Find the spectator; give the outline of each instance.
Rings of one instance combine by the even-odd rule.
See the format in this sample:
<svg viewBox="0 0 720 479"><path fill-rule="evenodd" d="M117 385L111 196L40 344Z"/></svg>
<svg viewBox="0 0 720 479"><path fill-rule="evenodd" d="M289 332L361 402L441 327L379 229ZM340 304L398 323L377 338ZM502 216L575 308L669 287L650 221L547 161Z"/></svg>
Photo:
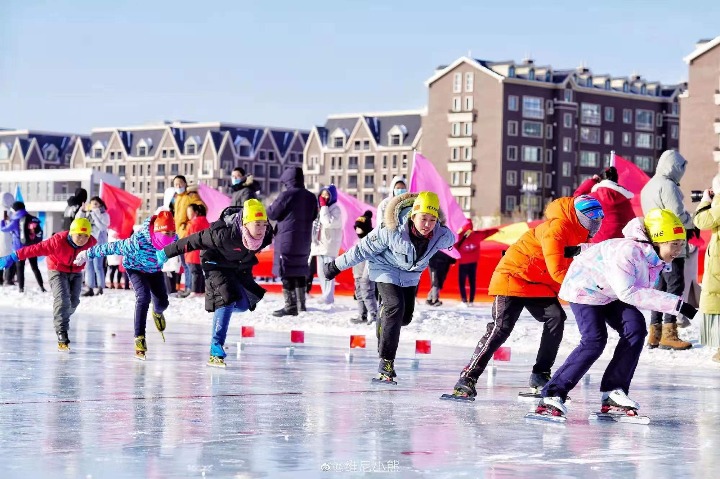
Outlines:
<svg viewBox="0 0 720 479"><path fill-rule="evenodd" d="M195 297L202 297L205 293L205 280L201 264L200 250L195 250L185 253L185 260L190 269L192 277L192 292ZM210 227L206 217L206 209L204 205L192 204L188 206L187 213L189 220L187 231L187 236L197 233Z"/></svg>
<svg viewBox="0 0 720 479"><path fill-rule="evenodd" d="M361 323L371 324L377 321L377 303L375 295L376 285L374 281L370 280L368 262L364 261L352 267L353 276L355 284L355 296L358 307L359 317L351 320L351 322L356 324ZM354 224L355 231L360 241L372 231L372 211L366 211L361 217L357 218Z"/></svg>
<svg viewBox="0 0 720 479"><path fill-rule="evenodd" d="M256 194L260 190L260 186L258 182L255 182L252 175L246 175L244 168L237 167L232 171L231 178L232 183L231 187L232 193L232 206L242 207L247 200L256 198Z"/></svg>
<svg viewBox="0 0 720 479"><path fill-rule="evenodd" d="M597 199L602 206L605 217L599 232L591 239L591 243L598 243L608 239L624 237L621 230L636 216L632 208L631 200L634 194L618 184L618 173L616 167L609 167L604 170L601 175L595 175L582 183L575 192L573 196L588 195Z"/></svg>
<svg viewBox="0 0 720 479"><path fill-rule="evenodd" d="M378 226L382 226L384 224L385 216L385 210L389 201L393 198L408 192L407 183L406 179L402 176L394 176L391 181L390 188L390 192L389 196L381 201L377 209L377 214L379 223Z"/></svg>
<svg viewBox="0 0 720 479"><path fill-rule="evenodd" d="M92 228L92 235L98 244L104 244L108 242L108 229L110 222L110 217L106 210L106 206L101 197L92 197L86 208L80 208L75 216L78 218L86 218L90 221ZM104 259L99 257L87 262L86 276L85 281L88 289L81 295L86 297L95 295L93 288L98 288L97 295L103 294L105 273L104 266Z"/></svg>
<svg viewBox="0 0 720 479"><path fill-rule="evenodd" d="M12 234L9 232L0 232L0 257L9 255L14 252ZM4 284L10 286L14 286L14 277L16 269L15 262L0 271L0 286ZM3 218L4 222L9 220L14 199L13 194L5 192L0 194L2 200Z"/></svg>
<svg viewBox="0 0 720 479"><path fill-rule="evenodd" d="M319 303L326 304L333 304L335 281L326 279L323 272L323 265L332 261L338 256L343 236L341 211L337 201L337 191L334 184L322 189L318 197L319 213L313 224L311 242L311 256L317 257L317 271L322 293Z"/></svg>
<svg viewBox="0 0 720 479"><path fill-rule="evenodd" d="M462 304L466 306L473 306L476 292L477 267L480 257L480 245L481 241L497 232L499 228L490 228L479 231L474 231L472 222L469 220L458 233L459 240L455 245L455 249L460 253L458 277ZM466 289L466 285L469 281L469 295Z"/></svg>
<svg viewBox="0 0 720 479"><path fill-rule="evenodd" d="M67 206L64 212L63 219L63 230L68 231L79 210L84 207L85 202L87 201L88 195L87 191L82 188L77 188L74 195L68 198L67 202Z"/></svg>
<svg viewBox="0 0 720 479"><path fill-rule="evenodd" d="M176 175L173 180L173 186L175 193L169 207L174 217L176 232L179 238L184 238L187 234L188 219L187 216L187 209L190 204L199 204L205 206L197 191L197 186L188 187L186 178L182 175ZM185 284L184 291L178 293L178 297L184 298L191 294L192 280L190 271L183 255L179 256L184 273L184 280Z"/></svg>
<svg viewBox="0 0 720 479"><path fill-rule="evenodd" d="M35 237L29 234L29 225L38 219L27 213L24 202L15 201L12 206L13 213L9 220L3 220L0 229L3 232L12 234L13 242L13 251L16 252L22 247L40 243L42 240L42 233L39 237ZM32 257L26 258L30 263L31 268L38 284L42 292L46 292L44 286L43 279L38 267L37 257ZM24 269L26 259L17 260L17 274L19 290L23 294L25 284Z"/></svg>
<svg viewBox="0 0 720 479"><path fill-rule="evenodd" d="M431 287L426 302L428 305L435 306L441 306L443 302L439 300L439 295L450 268L452 264L456 263L457 261L439 249L430 259L429 264L429 268L431 283Z"/></svg>
<svg viewBox="0 0 720 479"><path fill-rule="evenodd" d="M701 345L717 349L712 361L720 362L720 196L712 190L705 190L702 199L695 212L694 223L698 228L706 230L711 229L712 235L705 259L704 270L700 300L700 310L703 314L703 325L701 329Z"/></svg>
<svg viewBox="0 0 720 479"><path fill-rule="evenodd" d="M109 272L109 285L110 289L121 289L121 277L123 274L119 268L122 261L122 256L118 255L107 255L107 261ZM113 242L119 239L116 231L112 229L108 229L108 242ZM117 282L115 282L115 278L117 278Z"/></svg>

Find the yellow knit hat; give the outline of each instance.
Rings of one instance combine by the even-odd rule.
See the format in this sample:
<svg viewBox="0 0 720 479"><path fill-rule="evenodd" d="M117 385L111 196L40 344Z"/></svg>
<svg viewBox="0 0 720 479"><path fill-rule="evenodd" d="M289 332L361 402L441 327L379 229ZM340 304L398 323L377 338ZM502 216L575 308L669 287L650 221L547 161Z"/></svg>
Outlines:
<svg viewBox="0 0 720 479"><path fill-rule="evenodd" d="M86 218L77 218L72 221L69 231L70 234L78 234L90 236L91 234L91 225L90 221Z"/></svg>
<svg viewBox="0 0 720 479"><path fill-rule="evenodd" d="M660 243L686 239L686 231L680 219L672 211L664 209L651 209L644 218L644 225L652 242L656 243Z"/></svg>
<svg viewBox="0 0 720 479"><path fill-rule="evenodd" d="M424 213L429 214L437 218L439 217L439 211L440 205L438 196L434 193L425 191L418 194L414 201L411 214L412 215L419 213Z"/></svg>
<svg viewBox="0 0 720 479"><path fill-rule="evenodd" d="M264 206L259 200L255 199L250 199L245 202L243 206L242 221L243 225L255 221L266 221L268 220L266 211Z"/></svg>

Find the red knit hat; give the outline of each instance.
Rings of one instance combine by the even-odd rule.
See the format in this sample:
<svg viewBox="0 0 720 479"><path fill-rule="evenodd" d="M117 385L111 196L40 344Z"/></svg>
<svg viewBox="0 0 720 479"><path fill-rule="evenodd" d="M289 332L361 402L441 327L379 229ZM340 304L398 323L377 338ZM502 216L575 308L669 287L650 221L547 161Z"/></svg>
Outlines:
<svg viewBox="0 0 720 479"><path fill-rule="evenodd" d="M169 211L162 211L154 218L154 232L175 232L176 229L174 219L172 215Z"/></svg>

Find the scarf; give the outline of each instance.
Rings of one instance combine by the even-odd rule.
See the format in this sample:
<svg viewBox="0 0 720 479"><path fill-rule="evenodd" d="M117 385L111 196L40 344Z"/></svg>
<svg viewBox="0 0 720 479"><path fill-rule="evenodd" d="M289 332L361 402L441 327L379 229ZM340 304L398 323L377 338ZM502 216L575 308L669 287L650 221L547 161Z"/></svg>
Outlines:
<svg viewBox="0 0 720 479"><path fill-rule="evenodd" d="M243 224L242 229L242 238L243 244L247 249L251 251L255 251L259 250L262 245L264 238L258 239L253 238L250 233L248 229Z"/></svg>

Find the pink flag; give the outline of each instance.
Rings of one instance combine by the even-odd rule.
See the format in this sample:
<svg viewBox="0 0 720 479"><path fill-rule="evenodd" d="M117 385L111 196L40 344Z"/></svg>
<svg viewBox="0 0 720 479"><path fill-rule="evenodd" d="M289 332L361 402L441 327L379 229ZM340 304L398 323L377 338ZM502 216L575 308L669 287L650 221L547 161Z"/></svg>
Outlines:
<svg viewBox="0 0 720 479"><path fill-rule="evenodd" d="M614 165L618 172L618 183L635 195L631 200L633 210L637 216L643 216L640 200L640 193L642 189L649 180L649 176L635 164L618 155L614 155Z"/></svg>
<svg viewBox="0 0 720 479"><path fill-rule="evenodd" d="M343 237L341 245L342 250L346 251L356 244L358 240L354 227L355 220L369 210L373 213L372 225L377 226L376 212L376 208L372 206L362 202L354 197L343 192L337 188L338 204L341 210L343 229Z"/></svg>
<svg viewBox="0 0 720 479"><path fill-rule="evenodd" d="M207 208L207 219L209 222L213 222L219 219L220 213L231 204L231 199L218 191L203 184L198 184L198 192L202 200L205 204Z"/></svg>
<svg viewBox="0 0 720 479"><path fill-rule="evenodd" d="M414 156L413 166L410 178L409 190L412 192L431 191L437 194L439 198L441 207L447 217L447 227L456 235L461 228L467 223L467 219L461 208L451 193L449 185L439 173L431 162L422 155L416 152ZM449 251L450 256L458 258L459 254L453 249Z"/></svg>

